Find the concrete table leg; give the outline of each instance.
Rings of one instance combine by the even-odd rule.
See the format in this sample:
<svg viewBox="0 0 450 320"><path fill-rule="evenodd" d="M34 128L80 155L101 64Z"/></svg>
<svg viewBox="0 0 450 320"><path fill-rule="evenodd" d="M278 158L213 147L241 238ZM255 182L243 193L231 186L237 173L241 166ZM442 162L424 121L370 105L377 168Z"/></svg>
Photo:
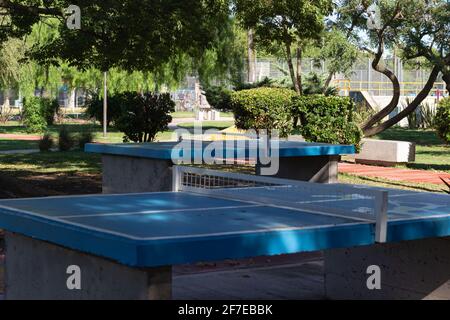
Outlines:
<svg viewBox="0 0 450 320"><path fill-rule="evenodd" d="M102 159L103 165L103 194L110 194L132 193L151 192L157 192L172 191L172 169L173 163L169 160L162 160L139 158L120 156L103 155Z"/></svg>
<svg viewBox="0 0 450 320"><path fill-rule="evenodd" d="M450 299L450 238L432 239L371 246L348 249L327 250L324 255L325 267L325 281L327 298L334 299L411 299L415 300L424 299ZM367 272L368 266L377 265L381 270L381 290L368 290L367 281L370 276Z"/></svg>
<svg viewBox="0 0 450 320"><path fill-rule="evenodd" d="M338 165L340 158L339 156L321 156L319 157L302 157L280 158L279 170L276 177L286 179L305 181L319 183L338 183ZM256 174L261 176L261 165L256 165Z"/></svg>
<svg viewBox="0 0 450 320"><path fill-rule="evenodd" d="M105 299L122 300L144 300L151 299L160 300L171 299L172 289L172 276L171 267L165 267L145 269L131 268L106 259L82 253L38 240L12 233L6 233L6 275L5 279L6 293L5 297L9 300L25 299L42 300L101 300ZM80 267L81 273L81 290L68 290L67 281L70 276L67 272L67 268L73 265Z"/></svg>

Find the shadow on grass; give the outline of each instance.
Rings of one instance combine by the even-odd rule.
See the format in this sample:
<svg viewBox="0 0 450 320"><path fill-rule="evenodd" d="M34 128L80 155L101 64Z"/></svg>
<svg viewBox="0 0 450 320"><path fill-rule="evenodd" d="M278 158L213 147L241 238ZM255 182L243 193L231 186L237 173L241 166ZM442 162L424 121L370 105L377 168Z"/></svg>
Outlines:
<svg viewBox="0 0 450 320"><path fill-rule="evenodd" d="M377 136L379 138L383 140L393 140L413 142L418 145L427 146L432 146L443 145L443 143L440 139L435 131L429 130L414 130L402 128L394 128L385 131Z"/></svg>
<svg viewBox="0 0 450 320"><path fill-rule="evenodd" d="M20 140L0 140L0 151L19 150L33 149L37 149L38 147L38 142L34 141Z"/></svg>
<svg viewBox="0 0 450 320"><path fill-rule="evenodd" d="M420 170L424 170L431 171L429 170L440 171L450 171L450 164L446 165L442 164L430 164L414 163L410 163L406 165L407 168L412 169Z"/></svg>
<svg viewBox="0 0 450 320"><path fill-rule="evenodd" d="M4 166L8 166L10 171L14 171L16 176L18 175L22 176L28 172L34 174L38 173L42 174L46 172L82 172L101 173L101 156L96 154L91 154L80 151L60 152L53 152L26 154L0 155L0 163Z"/></svg>
<svg viewBox="0 0 450 320"><path fill-rule="evenodd" d="M352 178L355 178L359 180L369 182L373 184L384 185L388 188L390 187L395 188L405 188L412 189L420 191L429 192L444 192L444 189L440 190L439 185L436 185L436 189L430 188L426 186L417 184L412 184L396 181L382 179L378 179L369 177L359 176L354 176L349 174L345 175Z"/></svg>

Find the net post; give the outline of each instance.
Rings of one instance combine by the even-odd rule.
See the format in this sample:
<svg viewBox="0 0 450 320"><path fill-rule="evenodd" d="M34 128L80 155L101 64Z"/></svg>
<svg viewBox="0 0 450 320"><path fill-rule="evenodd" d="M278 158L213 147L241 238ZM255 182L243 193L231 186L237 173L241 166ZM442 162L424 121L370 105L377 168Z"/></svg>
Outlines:
<svg viewBox="0 0 450 320"><path fill-rule="evenodd" d="M387 214L388 208L388 201L389 193L386 191L382 191L377 195L375 199L376 213L376 237L375 239L376 243L387 243L387 234L388 218Z"/></svg>
<svg viewBox="0 0 450 320"><path fill-rule="evenodd" d="M179 192L180 190L182 175L182 171L180 167L178 166L173 166L172 169L172 191L175 192Z"/></svg>

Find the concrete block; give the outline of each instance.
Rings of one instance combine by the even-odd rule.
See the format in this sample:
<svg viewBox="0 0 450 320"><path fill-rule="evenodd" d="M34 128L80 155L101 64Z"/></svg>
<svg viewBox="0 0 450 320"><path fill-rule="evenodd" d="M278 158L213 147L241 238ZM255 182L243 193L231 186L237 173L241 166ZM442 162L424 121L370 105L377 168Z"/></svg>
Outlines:
<svg viewBox="0 0 450 320"><path fill-rule="evenodd" d="M322 156L320 157L302 157L280 158L279 169L278 174L274 177L285 179L305 181L317 183L338 183L338 165L340 158L339 156ZM260 165L256 165L256 174L260 176L262 166Z"/></svg>
<svg viewBox="0 0 450 320"><path fill-rule="evenodd" d="M102 155L103 169L103 194L110 194L132 193L151 192L157 192L172 191L172 169L173 163L169 160L162 160L142 158L137 158L124 156Z"/></svg>
<svg viewBox="0 0 450 320"><path fill-rule="evenodd" d="M144 300L151 299L160 300L171 299L172 267L141 269L133 268L102 258L82 253L45 242L12 233L6 233L6 267L5 282L6 292L5 296L7 300L102 300L106 299L119 300ZM81 270L81 290L68 290L67 285L67 268L73 265L79 266Z"/></svg>
<svg viewBox="0 0 450 320"><path fill-rule="evenodd" d="M416 154L416 146L414 143L398 141L364 139L361 152L355 156L356 163L367 164L373 164L378 165L393 166L406 163L414 162Z"/></svg>
<svg viewBox="0 0 450 320"><path fill-rule="evenodd" d="M327 298L333 299L450 299L450 238L437 238L427 240L411 241L392 244L380 244L373 246L345 249L330 250L325 252L324 256L325 266L325 281ZM367 268L372 265L381 267L381 290L368 290L367 285Z"/></svg>

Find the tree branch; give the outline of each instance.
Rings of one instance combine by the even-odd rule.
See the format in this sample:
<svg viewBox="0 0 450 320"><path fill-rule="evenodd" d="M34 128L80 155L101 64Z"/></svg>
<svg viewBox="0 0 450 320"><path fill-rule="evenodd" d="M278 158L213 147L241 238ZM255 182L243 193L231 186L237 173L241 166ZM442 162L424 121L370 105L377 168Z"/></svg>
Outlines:
<svg viewBox="0 0 450 320"><path fill-rule="evenodd" d="M55 8L49 8L33 6L22 5L17 3L14 3L8 0L0 0L0 8L3 8L9 10L20 11L38 15L62 16L63 16L63 12L61 9Z"/></svg>
<svg viewBox="0 0 450 320"><path fill-rule="evenodd" d="M397 76L389 69L385 66L380 65L380 62L383 56L384 52L384 44L383 35L379 32L379 46L378 51L372 64L373 69L378 72L385 75L392 82L393 88L393 95L392 99L388 105L363 124L362 129L364 132L368 130L376 124L381 121L393 111L398 106L400 99L401 94L401 90L400 83Z"/></svg>
<svg viewBox="0 0 450 320"><path fill-rule="evenodd" d="M417 109L420 105L427 97L432 89L437 78L440 72L439 67L435 66L432 71L426 84L424 87L414 100L401 112L394 117L376 127L364 129L364 133L366 137L370 137L375 135L388 129L395 125L405 118Z"/></svg>

